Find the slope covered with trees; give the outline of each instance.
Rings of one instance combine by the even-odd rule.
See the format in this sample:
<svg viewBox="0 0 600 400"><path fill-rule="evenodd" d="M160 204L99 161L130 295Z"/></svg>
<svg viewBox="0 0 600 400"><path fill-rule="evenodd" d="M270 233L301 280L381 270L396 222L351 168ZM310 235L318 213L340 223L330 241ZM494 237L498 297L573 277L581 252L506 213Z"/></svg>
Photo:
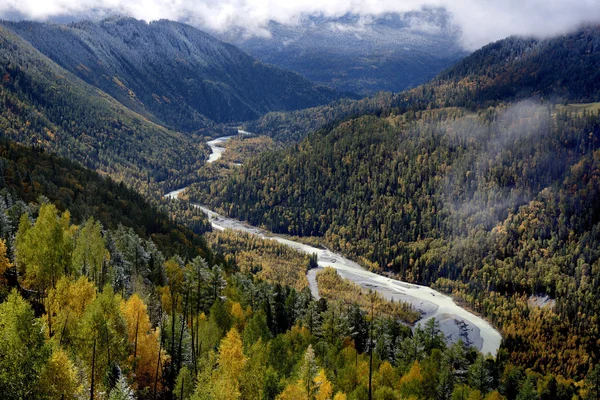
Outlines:
<svg viewBox="0 0 600 400"><path fill-rule="evenodd" d="M0 388L7 399L35 398L146 399L346 399L390 399L408 398L427 399L509 399L538 398L571 399L575 394L592 400L599 392L598 368L585 381L539 374L511 364L504 355L494 358L485 356L459 342L447 348L435 319L412 331L386 314L386 308L372 307L369 315L356 304L311 299L310 293L262 281L248 273L236 272L236 264L217 265L200 257L182 259L177 254L167 259L156 249L150 256L152 268L137 268L131 257L131 240L137 236L123 228L104 230L93 218L80 225L71 224L69 212L59 213L55 206L47 203L26 210L20 215L12 257L6 253L5 241L0 241L0 355ZM4 211L3 219L12 216Z"/></svg>
<svg viewBox="0 0 600 400"><path fill-rule="evenodd" d="M545 40L511 37L488 45L474 52L440 74L429 82L416 88L396 94L383 94L370 98L352 101L345 101L307 110L285 113L270 113L248 124L248 129L253 132L265 134L281 140L288 137L292 140L298 140L317 129L360 115L371 114L376 115L393 113L402 114L409 110L414 111L450 106L465 107L471 110L497 105L503 102L534 98L559 103L572 103L595 102L600 100L600 80L597 66L600 62L600 26L589 26L571 34Z"/></svg>
<svg viewBox="0 0 600 400"><path fill-rule="evenodd" d="M92 216L108 229L116 229L120 226L130 229L145 240L151 238L161 251L170 256L174 252L190 255L201 255L209 259L212 257L203 237L175 223L165 214L149 204L143 196L108 177L104 177L74 162L47 153L39 148L28 148L2 139L0 143L0 209L8 215L9 219L3 219L1 237L8 245L9 254L11 254L15 230L18 226L20 214L28 210L33 210L30 205L36 203L41 199L52 203L61 211L69 210L70 217L75 223L82 224ZM198 224L196 231L203 232L210 229L207 219L202 219Z"/></svg>
<svg viewBox="0 0 600 400"><path fill-rule="evenodd" d="M199 183L189 196L233 216L280 233L320 237L325 244L341 251L373 269L393 273L406 280L435 285L465 301L500 327L506 338L505 344L512 360L544 372L552 371L570 375L587 373L600 357L596 336L596 321L600 314L595 297L598 287L595 272L600 262L596 249L598 214L596 163L600 141L600 115L596 112L572 113L560 105L523 102L477 110L456 107L359 117L310 135L307 139L283 151L266 153L246 164L227 179L207 185ZM548 295L556 300L554 307L539 308L528 303L529 297Z"/></svg>
<svg viewBox="0 0 600 400"><path fill-rule="evenodd" d="M26 22L12 23L4 21L3 26L20 35L42 53L77 77L109 94L131 110L172 129L187 132L197 132L218 122L244 121L254 119L269 111L285 111L317 106L337 99L340 95L328 88L316 85L297 74L258 61L232 45L221 42L211 36L188 25L164 20L148 23L130 18L116 17L97 22L82 22L66 25Z"/></svg>
<svg viewBox="0 0 600 400"><path fill-rule="evenodd" d="M171 131L153 123L126 108L104 93L80 80L41 54L27 42L4 27L0 27L0 129L4 138L25 144L38 146L77 161L89 168L104 172L118 180L123 180L139 189L148 190L148 186L157 184L171 178L191 176L203 163L207 150L198 138Z"/></svg>

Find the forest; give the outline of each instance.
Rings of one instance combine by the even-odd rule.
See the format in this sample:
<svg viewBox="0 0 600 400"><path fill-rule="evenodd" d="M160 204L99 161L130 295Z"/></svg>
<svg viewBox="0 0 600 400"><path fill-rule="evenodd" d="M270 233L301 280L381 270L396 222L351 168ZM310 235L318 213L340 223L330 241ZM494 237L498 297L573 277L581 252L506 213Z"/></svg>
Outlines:
<svg viewBox="0 0 600 400"><path fill-rule="evenodd" d="M0 376L0 390L11 399L29 398L64 399L301 399L547 399L595 398L600 388L600 367L585 375L543 372L512 361L512 355L503 347L495 358L481 354L459 342L448 346L434 320L411 331L410 326L418 316L411 315L401 303L389 303L340 279L332 269L317 274L321 300L314 300L304 282L307 269L315 266L314 260L270 241L228 231L211 233L206 240L172 221L128 188L70 161L4 140L1 153L0 252Z"/></svg>
<svg viewBox="0 0 600 400"><path fill-rule="evenodd" d="M209 205L223 213L279 233L319 238L322 243L347 255L376 271L391 272L403 280L432 285L451 293L500 327L512 360L542 372L552 372L584 377L600 357L595 337L598 308L593 295L598 289L596 275L599 259L596 247L598 221L596 165L599 156L600 116L597 112L574 113L560 105L523 102L472 112L463 108L442 108L381 117L363 116L317 132L303 141L284 150L263 153L223 179L196 183L188 193L192 200ZM527 298L547 295L556 300L555 308L531 309Z"/></svg>
<svg viewBox="0 0 600 400"><path fill-rule="evenodd" d="M412 330L392 314L388 304L367 293L362 304L349 297L314 301L308 289L298 290L281 284L271 275L269 283L231 258L212 263L199 256L183 258L176 254L168 257L129 228L107 229L93 217L74 225L68 210L60 211L45 199L21 209L15 205L0 214L1 231L9 233L10 241L0 240L0 389L6 399L34 398L39 399L323 399L549 399L596 398L600 390L600 367L581 380L537 372L512 364L504 349L495 357L485 356L459 342L448 346L434 319ZM268 254L269 246L232 232L224 232L223 241L246 251ZM320 288L336 286L337 273L327 269L318 276ZM262 268L267 258L256 260L255 266ZM303 262L297 268L307 269Z"/></svg>
<svg viewBox="0 0 600 400"><path fill-rule="evenodd" d="M568 35L545 40L509 38L483 47L424 85L395 95L382 95L291 113L269 114L247 127L281 140L289 130L294 141L284 150L268 151L218 179L201 180L188 191L189 199L208 205L222 213L275 232L308 238L333 248L377 272L388 273L406 281L433 285L489 319L502 333L510 361L542 373L555 373L573 377L589 375L600 359L597 322L600 312L597 306L599 255L596 251L599 216L597 166L599 154L600 114L597 102L599 28L590 26Z"/></svg>

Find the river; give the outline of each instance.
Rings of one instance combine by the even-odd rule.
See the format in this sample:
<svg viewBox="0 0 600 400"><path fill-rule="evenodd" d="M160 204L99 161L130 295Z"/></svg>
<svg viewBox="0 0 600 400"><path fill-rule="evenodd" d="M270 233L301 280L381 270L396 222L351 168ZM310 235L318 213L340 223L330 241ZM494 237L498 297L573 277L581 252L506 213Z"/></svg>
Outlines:
<svg viewBox="0 0 600 400"><path fill-rule="evenodd" d="M319 268L310 270L307 275L313 297L319 298L316 276L317 271L327 266L334 267L342 277L351 281L366 289L373 289L390 300L407 302L422 313L422 317L417 324L422 324L435 317L450 344L461 339L486 354L496 355L501 342L501 334L482 318L459 306L448 296L429 287L409 283L382 276L365 269L355 262L337 253L324 249L314 247L288 239L240 221L220 215L199 204L194 204L207 214L213 228L217 230L231 229L246 232L277 241L307 254L317 254ZM224 148L218 145L230 140L230 136L216 139L208 143L213 152L208 162L213 162L221 157ZM164 197L177 198L185 188L167 193Z"/></svg>

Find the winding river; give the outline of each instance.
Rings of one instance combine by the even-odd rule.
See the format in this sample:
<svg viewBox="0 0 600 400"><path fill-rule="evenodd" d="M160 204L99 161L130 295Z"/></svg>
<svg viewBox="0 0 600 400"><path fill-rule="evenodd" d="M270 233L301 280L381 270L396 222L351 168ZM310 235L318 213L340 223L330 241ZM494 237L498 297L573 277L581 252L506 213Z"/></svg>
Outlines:
<svg viewBox="0 0 600 400"><path fill-rule="evenodd" d="M501 342L501 334L482 318L457 305L450 297L426 286L417 285L385 277L364 269L357 263L329 250L318 248L287 239L267 231L234 219L222 216L203 206L194 204L208 215L213 228L217 230L233 229L257 235L263 238L272 239L305 253L312 254L317 254L319 268L310 270L307 275L313 297L319 298L318 288L316 282L316 274L318 270L328 266L334 267L341 276L367 289L375 290L388 299L407 302L422 313L422 317L418 324L422 324L433 318L437 318L449 344L461 339L484 353L496 354ZM220 158L224 150L221 145L232 137L228 136L215 139L207 143L212 151L208 162L213 162ZM168 193L165 197L178 198L185 188Z"/></svg>

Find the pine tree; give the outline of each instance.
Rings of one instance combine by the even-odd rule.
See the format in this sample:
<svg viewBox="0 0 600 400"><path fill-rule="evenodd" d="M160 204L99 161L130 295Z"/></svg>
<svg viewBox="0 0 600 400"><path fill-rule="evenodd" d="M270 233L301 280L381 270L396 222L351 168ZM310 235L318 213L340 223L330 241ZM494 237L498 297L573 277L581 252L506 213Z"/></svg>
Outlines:
<svg viewBox="0 0 600 400"><path fill-rule="evenodd" d="M318 367L316 362L315 355L313 350L312 345L309 345L304 355L299 371L299 380L307 394L309 399L312 398L316 388L315 387L314 380L318 372Z"/></svg>
<svg viewBox="0 0 600 400"><path fill-rule="evenodd" d="M134 393L132 389L129 385L124 375L121 375L116 384L114 388L110 391L109 400L135 400Z"/></svg>

